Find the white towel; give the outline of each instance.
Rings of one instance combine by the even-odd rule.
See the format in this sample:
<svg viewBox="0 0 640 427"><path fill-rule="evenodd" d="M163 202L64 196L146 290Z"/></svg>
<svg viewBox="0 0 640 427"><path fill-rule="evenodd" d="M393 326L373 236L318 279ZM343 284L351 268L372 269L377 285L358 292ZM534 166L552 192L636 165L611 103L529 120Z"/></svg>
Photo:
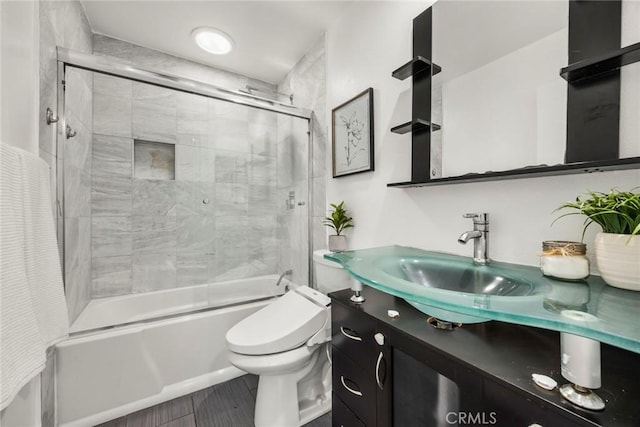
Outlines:
<svg viewBox="0 0 640 427"><path fill-rule="evenodd" d="M46 349L67 336L69 326L53 217L51 207L48 166L43 160L28 152L0 143L0 411L8 405L23 386L43 370L46 360Z"/></svg>

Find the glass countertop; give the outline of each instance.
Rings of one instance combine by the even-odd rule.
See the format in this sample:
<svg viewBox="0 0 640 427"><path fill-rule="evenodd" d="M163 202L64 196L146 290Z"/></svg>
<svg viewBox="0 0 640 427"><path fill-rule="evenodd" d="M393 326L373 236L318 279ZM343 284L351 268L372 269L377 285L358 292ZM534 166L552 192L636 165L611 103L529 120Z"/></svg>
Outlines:
<svg viewBox="0 0 640 427"><path fill-rule="evenodd" d="M609 286L598 276L591 276L587 279L573 282L561 281L544 276L538 267L534 267L493 261L487 266L474 265L471 258L401 246L388 246L375 248L325 254L325 258L338 262L355 278L365 284L392 295L402 298L421 311L450 321L471 322L494 320L565 332L589 338L635 352L640 354L640 292L629 291ZM435 287L432 282L444 278L447 285ZM452 282L456 282L452 288L446 289ZM497 278L493 284L490 278Z"/></svg>

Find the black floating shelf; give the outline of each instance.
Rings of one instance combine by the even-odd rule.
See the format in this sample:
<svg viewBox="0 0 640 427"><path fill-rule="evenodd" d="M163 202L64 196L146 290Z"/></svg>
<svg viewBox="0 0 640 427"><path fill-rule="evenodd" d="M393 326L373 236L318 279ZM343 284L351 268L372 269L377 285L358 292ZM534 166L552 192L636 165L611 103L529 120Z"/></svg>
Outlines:
<svg viewBox="0 0 640 427"><path fill-rule="evenodd" d="M433 63L427 59L421 56L417 56L410 61L392 72L392 76L400 80L403 80L411 76L433 68L432 76L437 74L441 71L441 67Z"/></svg>
<svg viewBox="0 0 640 427"><path fill-rule="evenodd" d="M441 128L439 125L430 123L431 122L421 119L417 119L391 128L391 132L399 134L405 134L411 132L422 130L426 130L430 128L434 131L440 130Z"/></svg>
<svg viewBox="0 0 640 427"><path fill-rule="evenodd" d="M579 80L591 77L608 72L633 63L640 61L640 42L607 54L578 62L561 69L560 74L563 78L569 82L575 82Z"/></svg>
<svg viewBox="0 0 640 427"><path fill-rule="evenodd" d="M419 187L478 182L503 180L508 179L530 178L552 176L599 172L640 168L640 157L632 157L630 158L562 164L549 166L542 165L502 171L479 173L471 173L463 175L441 178L436 178L423 182L411 181L392 183L387 184L387 187L400 188Z"/></svg>

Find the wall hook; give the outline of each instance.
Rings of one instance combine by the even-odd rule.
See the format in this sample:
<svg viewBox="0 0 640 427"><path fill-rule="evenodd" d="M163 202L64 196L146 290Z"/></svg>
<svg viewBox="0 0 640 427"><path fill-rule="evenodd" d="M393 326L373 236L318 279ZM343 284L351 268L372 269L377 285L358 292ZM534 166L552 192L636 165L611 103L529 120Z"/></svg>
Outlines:
<svg viewBox="0 0 640 427"><path fill-rule="evenodd" d="M51 123L56 123L59 121L59 117L54 115L53 111L49 108L47 106L46 113L46 123L49 125L53 124Z"/></svg>
<svg viewBox="0 0 640 427"><path fill-rule="evenodd" d="M77 132L73 130L72 129L68 124L66 127L66 135L67 139L69 139L75 137L77 134Z"/></svg>

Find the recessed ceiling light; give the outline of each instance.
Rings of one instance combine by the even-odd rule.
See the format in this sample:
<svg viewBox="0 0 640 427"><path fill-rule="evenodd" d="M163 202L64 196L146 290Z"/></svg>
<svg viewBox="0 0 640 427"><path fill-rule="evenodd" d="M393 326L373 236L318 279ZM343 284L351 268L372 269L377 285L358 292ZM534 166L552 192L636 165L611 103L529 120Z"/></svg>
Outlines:
<svg viewBox="0 0 640 427"><path fill-rule="evenodd" d="M229 35L215 28L200 27L193 30L191 34L196 43L199 47L207 52L214 54L221 55L229 53L233 48L233 41Z"/></svg>

